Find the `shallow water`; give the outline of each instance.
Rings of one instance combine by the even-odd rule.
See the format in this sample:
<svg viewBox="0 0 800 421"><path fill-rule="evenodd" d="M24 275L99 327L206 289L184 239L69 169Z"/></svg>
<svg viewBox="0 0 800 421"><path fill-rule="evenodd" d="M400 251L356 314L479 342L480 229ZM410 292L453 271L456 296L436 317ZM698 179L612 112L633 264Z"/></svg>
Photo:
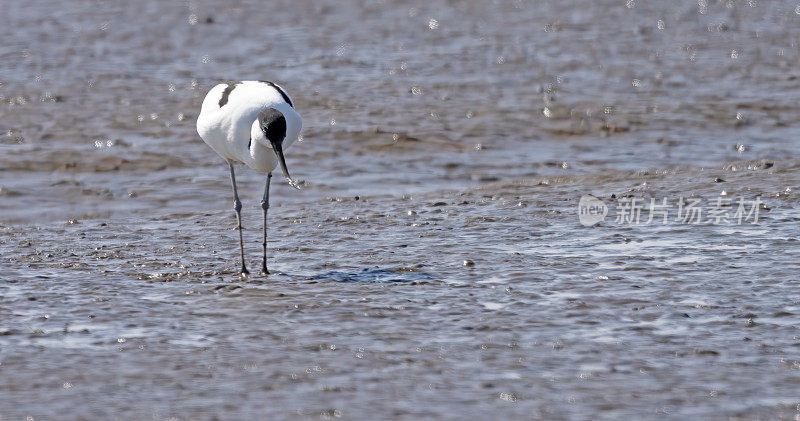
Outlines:
<svg viewBox="0 0 800 421"><path fill-rule="evenodd" d="M800 415L799 243L800 129L798 125L800 16L794 3L753 1L590 1L578 7L555 1L462 2L346 1L331 3L278 1L267 7L257 1L107 2L14 1L0 17L0 373L0 418L250 419L267 413L272 418L641 418L792 419ZM306 185L299 192L274 179L270 215L270 267L276 274L240 280L227 169L193 130L204 91L221 79L271 79L287 88L304 118L303 140L286 152L290 171ZM237 173L243 198L246 250L251 270L259 266L261 177L243 168ZM589 193L609 206L606 220L588 228L579 221L578 202ZM707 214L719 198L731 217L740 198L760 217L713 224ZM680 223L676 202L682 198L702 198L705 213L699 223ZM668 199L668 223L647 219L650 200ZM638 224L620 219L632 198L645 206Z"/></svg>

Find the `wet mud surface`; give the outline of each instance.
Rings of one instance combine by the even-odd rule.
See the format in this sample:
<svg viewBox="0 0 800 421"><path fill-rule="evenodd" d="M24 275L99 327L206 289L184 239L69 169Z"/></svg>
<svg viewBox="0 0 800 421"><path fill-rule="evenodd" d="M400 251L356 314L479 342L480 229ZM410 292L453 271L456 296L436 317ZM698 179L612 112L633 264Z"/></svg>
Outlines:
<svg viewBox="0 0 800 421"><path fill-rule="evenodd" d="M795 419L800 403L800 304L797 297L800 268L800 102L800 16L794 3L753 1L587 2L580 8L560 2L273 2L157 2L33 1L7 4L0 23L0 339L0 419L142 419L295 419L624 418ZM303 140L286 151L289 168L305 187L299 192L274 179L270 220L270 277L238 278L236 233L226 166L195 134L195 120L205 91L223 79L270 79L288 89L304 119ZM629 200L677 202L681 197L719 203L733 216L739 199L757 204L759 220L680 223L676 205L667 210L668 223L616 220ZM242 167L237 171L243 208L245 248L251 270L259 266L262 177ZM609 206L605 220L591 227L580 223L577 204L587 194Z"/></svg>

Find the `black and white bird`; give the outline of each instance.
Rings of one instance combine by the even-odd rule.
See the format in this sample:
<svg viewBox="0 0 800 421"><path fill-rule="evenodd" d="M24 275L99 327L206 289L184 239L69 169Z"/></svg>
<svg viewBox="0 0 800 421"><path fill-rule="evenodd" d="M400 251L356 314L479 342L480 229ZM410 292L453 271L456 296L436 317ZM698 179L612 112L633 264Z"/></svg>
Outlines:
<svg viewBox="0 0 800 421"><path fill-rule="evenodd" d="M242 81L218 84L210 90L203 101L201 111L197 121L197 131L203 141L207 144L228 163L234 196L234 209L236 214L240 241L241 271L242 277L249 273L245 264L242 234L241 203L239 199L234 171L234 163L241 163L262 174L266 174L266 184L261 205L263 212L263 250L262 273L269 274L266 263L267 235L267 214L269 207L269 189L273 171L279 163L283 173L290 185L299 189L297 183L290 177L286 164L283 151L298 139L301 130L302 120L288 94L279 85L266 81Z"/></svg>

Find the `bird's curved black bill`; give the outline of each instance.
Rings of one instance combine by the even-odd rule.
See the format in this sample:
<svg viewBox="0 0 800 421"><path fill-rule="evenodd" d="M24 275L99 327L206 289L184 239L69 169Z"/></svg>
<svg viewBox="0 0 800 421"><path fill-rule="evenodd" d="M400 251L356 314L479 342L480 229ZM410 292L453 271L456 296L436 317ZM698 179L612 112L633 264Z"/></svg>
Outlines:
<svg viewBox="0 0 800 421"><path fill-rule="evenodd" d="M292 179L288 171L284 155L282 149L282 142L271 142L274 151L279 159L280 166L287 181L291 186L297 189L301 189L299 185Z"/></svg>

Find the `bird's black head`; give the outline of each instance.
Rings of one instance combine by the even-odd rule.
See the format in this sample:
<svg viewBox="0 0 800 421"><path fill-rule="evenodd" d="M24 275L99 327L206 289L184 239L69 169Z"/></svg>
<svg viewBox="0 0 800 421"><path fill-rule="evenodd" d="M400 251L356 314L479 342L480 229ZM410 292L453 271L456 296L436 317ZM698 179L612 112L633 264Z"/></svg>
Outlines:
<svg viewBox="0 0 800 421"><path fill-rule="evenodd" d="M282 170L289 184L298 189L300 188L291 178L288 171L285 160L282 147L286 135L287 127L286 120L283 114L274 108L265 108L259 112L257 119L260 127L267 139L270 143L279 160Z"/></svg>
<svg viewBox="0 0 800 421"><path fill-rule="evenodd" d="M259 124L266 137L274 147L275 144L282 144L283 141L286 135L286 120L282 113L274 108L264 108L258 115Z"/></svg>

